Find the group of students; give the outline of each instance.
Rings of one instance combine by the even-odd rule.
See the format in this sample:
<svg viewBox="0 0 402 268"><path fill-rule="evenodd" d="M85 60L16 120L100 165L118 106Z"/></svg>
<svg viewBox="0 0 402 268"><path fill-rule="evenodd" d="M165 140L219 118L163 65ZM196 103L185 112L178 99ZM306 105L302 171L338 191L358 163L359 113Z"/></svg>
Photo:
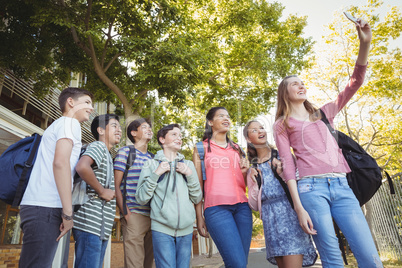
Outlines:
<svg viewBox="0 0 402 268"><path fill-rule="evenodd" d="M332 125L335 116L346 104L363 83L371 38L371 30L367 22L359 19L356 26L360 42L359 52L353 74L348 84L335 100L317 109L307 99L305 86L297 76L285 77L279 86L276 119L273 129L279 156L272 158L273 146L268 144L266 129L257 121L249 121L244 128L244 136L247 141L248 158L239 146L228 137L232 121L225 107L212 107L207 114L201 152L198 146L194 148L193 161L186 160L180 152L182 141L181 127L176 124L167 125L157 132L157 141L162 148L155 156L147 150L153 135L151 123L142 118L134 121L127 127L127 136L134 145L134 161L127 167L132 149L129 145L119 149L113 164L109 152L120 140L122 135L118 117L114 115L101 115L92 120L91 131L97 141L89 145L80 159L81 135L79 123L88 119L93 109L90 92L70 87L61 93L59 99L63 117L55 121L44 133L29 183L21 205L21 226L24 233L20 267L50 267L59 239L72 227L76 246L75 267L101 267L106 246L112 227L116 202L121 212L124 245L125 267L189 267L194 221L201 236L212 237L227 267L246 267L251 240L253 223L251 209L260 211L264 229L268 261L281 267L299 267L313 265L318 257L311 240L312 236L324 267L344 267L333 225L333 219L347 239L360 267L383 267L359 204L347 182L346 175L350 170L336 142L328 132L327 126L320 120L322 110ZM72 176L75 170L88 184L93 196L73 214L71 199ZM291 198L291 205L279 180L274 177L276 173L286 182Z"/></svg>

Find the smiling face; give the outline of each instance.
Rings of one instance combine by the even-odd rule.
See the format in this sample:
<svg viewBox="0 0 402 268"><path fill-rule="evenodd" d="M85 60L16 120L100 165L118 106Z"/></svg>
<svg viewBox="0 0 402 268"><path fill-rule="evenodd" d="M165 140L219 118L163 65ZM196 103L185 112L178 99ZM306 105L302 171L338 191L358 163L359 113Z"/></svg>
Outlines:
<svg viewBox="0 0 402 268"><path fill-rule="evenodd" d="M83 95L81 96L74 100L74 99L70 97L67 101L68 105L70 105L71 109L68 113L74 118L78 120L79 122L88 121L91 114L93 110L92 101L91 97L87 95Z"/></svg>
<svg viewBox="0 0 402 268"><path fill-rule="evenodd" d="M300 78L296 77L292 77L287 80L287 82L288 86L287 86L289 101L292 102L304 102L307 98L307 94L306 96L307 91L302 80Z"/></svg>
<svg viewBox="0 0 402 268"><path fill-rule="evenodd" d="M248 126L247 133L247 142L251 143L254 145L265 145L267 142L267 135L266 131L262 125L258 122L253 122Z"/></svg>
<svg viewBox="0 0 402 268"><path fill-rule="evenodd" d="M179 128L175 127L173 129L168 131L165 136L166 137L160 137L159 140L163 147L163 149L167 149L178 152L181 148L182 142L182 136L181 131Z"/></svg>
<svg viewBox="0 0 402 268"><path fill-rule="evenodd" d="M208 123L211 127L213 132L228 132L230 129L231 122L230 121L230 117L226 109L220 109L215 112L213 119L214 120L209 120Z"/></svg>
<svg viewBox="0 0 402 268"><path fill-rule="evenodd" d="M116 119L110 119L109 123L106 126L105 132L106 134L106 141L107 139L112 146L113 146L119 143L122 135L122 132L120 124Z"/></svg>
<svg viewBox="0 0 402 268"><path fill-rule="evenodd" d="M131 135L133 136L135 141L146 140L144 141L148 142L152 139L153 135L152 129L148 122L144 122L138 127L136 131L131 131Z"/></svg>

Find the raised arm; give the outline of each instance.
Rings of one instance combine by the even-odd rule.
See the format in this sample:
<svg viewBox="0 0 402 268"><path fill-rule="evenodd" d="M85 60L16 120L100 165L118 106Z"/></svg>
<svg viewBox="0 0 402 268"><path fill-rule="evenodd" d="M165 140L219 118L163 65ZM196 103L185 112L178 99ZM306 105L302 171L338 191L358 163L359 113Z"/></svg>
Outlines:
<svg viewBox="0 0 402 268"><path fill-rule="evenodd" d="M360 42L358 57L357 58L356 63L360 65L366 65L368 61L368 57L370 46L370 44L372 37L371 27L370 26L366 21L359 18L357 21L356 26Z"/></svg>

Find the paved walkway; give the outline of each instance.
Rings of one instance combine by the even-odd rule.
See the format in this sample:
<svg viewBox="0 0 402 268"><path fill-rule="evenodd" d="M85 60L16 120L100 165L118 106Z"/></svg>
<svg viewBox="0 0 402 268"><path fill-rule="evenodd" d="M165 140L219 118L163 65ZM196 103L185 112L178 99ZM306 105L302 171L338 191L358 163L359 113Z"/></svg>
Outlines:
<svg viewBox="0 0 402 268"><path fill-rule="evenodd" d="M221 257L218 252L218 254L214 254L211 258L208 258L207 255L196 256L192 259L191 266L193 268L224 268L224 264ZM248 264L247 268L274 268L278 266L273 265L266 260L266 255L265 248L261 249L250 249ZM318 259L315 265L310 267L317 268L321 268L322 266L320 260Z"/></svg>

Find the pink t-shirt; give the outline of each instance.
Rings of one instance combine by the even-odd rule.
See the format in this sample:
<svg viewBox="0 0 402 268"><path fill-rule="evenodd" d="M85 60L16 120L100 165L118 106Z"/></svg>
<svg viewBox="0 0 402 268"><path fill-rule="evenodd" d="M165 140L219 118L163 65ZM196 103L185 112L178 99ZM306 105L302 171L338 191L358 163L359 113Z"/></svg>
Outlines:
<svg viewBox="0 0 402 268"><path fill-rule="evenodd" d="M233 149L229 144L226 148L219 147L215 142L211 141L210 144L211 152L208 152L208 143L204 140L204 146L205 156L204 160L206 173L206 179L204 182L204 209L214 206L221 205L232 205L238 203L248 202L246 195L246 187L243 175L240 168L240 156L237 150Z"/></svg>
<svg viewBox="0 0 402 268"><path fill-rule="evenodd" d="M324 122L318 120L314 122L306 121L302 121L289 117L288 123L290 128L285 129L282 119L277 120L273 126L274 136L278 150L283 162L284 176L285 181L296 179L296 166L298 169L300 178L306 176L323 174L328 173L349 173L350 169L337 144ZM321 109L325 114L329 122L333 125L333 120L336 115L347 103L363 83L367 65L356 65L353 74L344 90L340 93L335 101L325 104ZM294 161L290 148L292 148L293 152L296 157L296 164Z"/></svg>

